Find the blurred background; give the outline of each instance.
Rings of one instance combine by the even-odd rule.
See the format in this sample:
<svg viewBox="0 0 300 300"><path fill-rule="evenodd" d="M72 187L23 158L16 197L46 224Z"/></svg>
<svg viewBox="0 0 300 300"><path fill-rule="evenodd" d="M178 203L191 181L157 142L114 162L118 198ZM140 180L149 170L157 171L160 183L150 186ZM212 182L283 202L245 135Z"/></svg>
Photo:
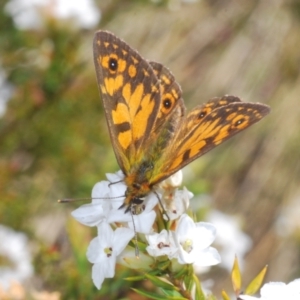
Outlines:
<svg viewBox="0 0 300 300"><path fill-rule="evenodd" d="M96 290L91 281L91 266L87 261L85 254L88 244L96 234L95 230L82 226L72 219L69 213L82 203L62 205L55 202L58 198L90 196L93 185L98 181L105 179L105 174L119 170L111 145L97 85L92 56L92 43L94 32L99 29L109 29L138 51L145 58L161 62L171 70L182 87L186 106L190 108L213 97L228 94L236 95L248 102L261 102L271 106L272 113L257 124L215 149L184 169L184 185L196 195L191 204L200 221L208 220L221 226L215 245L224 255L224 263L199 276L219 299L221 289L232 290L228 274L235 254L239 257L243 270L244 287L268 263L267 281L289 281L300 276L300 59L300 0L254 0L250 1L194 0L84 0L76 1L58 0L2 0L0 12L0 267L0 299L139 299L129 290L133 284L120 279L133 274L128 270L119 268L115 280L106 280L101 291ZM154 288L144 283L144 290Z"/></svg>

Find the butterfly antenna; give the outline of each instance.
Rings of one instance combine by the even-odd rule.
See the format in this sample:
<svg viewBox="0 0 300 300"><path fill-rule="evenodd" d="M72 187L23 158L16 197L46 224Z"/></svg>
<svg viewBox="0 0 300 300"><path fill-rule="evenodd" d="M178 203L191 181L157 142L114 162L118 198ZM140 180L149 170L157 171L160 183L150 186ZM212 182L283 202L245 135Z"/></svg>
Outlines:
<svg viewBox="0 0 300 300"><path fill-rule="evenodd" d="M133 215L132 210L131 208L130 210L131 217L132 219L134 232L135 234L134 238L135 242L135 255L137 259L139 259L139 255L138 240L136 228Z"/></svg>
<svg viewBox="0 0 300 300"><path fill-rule="evenodd" d="M93 199L91 198L75 198L77 199L71 198L66 198L62 199L58 199L57 202L60 203L69 203L79 201L87 201Z"/></svg>
<svg viewBox="0 0 300 300"><path fill-rule="evenodd" d="M110 187L111 185L119 183L124 182L124 180L120 180L115 182L110 182L108 186Z"/></svg>
<svg viewBox="0 0 300 300"><path fill-rule="evenodd" d="M168 223L170 220L170 218L167 213L166 210L165 210L161 200L157 192L155 190L154 192L155 194L158 199L160 205L164 215L166 216L167 220Z"/></svg>

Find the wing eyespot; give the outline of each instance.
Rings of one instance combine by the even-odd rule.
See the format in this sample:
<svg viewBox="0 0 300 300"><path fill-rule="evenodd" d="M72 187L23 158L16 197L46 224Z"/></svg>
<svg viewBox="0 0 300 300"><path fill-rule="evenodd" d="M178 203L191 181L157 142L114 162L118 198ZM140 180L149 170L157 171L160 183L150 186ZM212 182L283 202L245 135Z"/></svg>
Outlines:
<svg viewBox="0 0 300 300"><path fill-rule="evenodd" d="M163 104L163 105L165 109L170 109L172 105L172 103L171 99L168 98L164 99Z"/></svg>
<svg viewBox="0 0 300 300"><path fill-rule="evenodd" d="M245 122L245 118L242 118L240 119L234 123L234 126L238 127L240 125Z"/></svg>
<svg viewBox="0 0 300 300"><path fill-rule="evenodd" d="M117 59L113 58L110 58L109 61L108 65L110 70L112 71L116 71L118 67L118 63Z"/></svg>
<svg viewBox="0 0 300 300"><path fill-rule="evenodd" d="M202 111L198 116L198 119L201 119L205 117L207 113Z"/></svg>

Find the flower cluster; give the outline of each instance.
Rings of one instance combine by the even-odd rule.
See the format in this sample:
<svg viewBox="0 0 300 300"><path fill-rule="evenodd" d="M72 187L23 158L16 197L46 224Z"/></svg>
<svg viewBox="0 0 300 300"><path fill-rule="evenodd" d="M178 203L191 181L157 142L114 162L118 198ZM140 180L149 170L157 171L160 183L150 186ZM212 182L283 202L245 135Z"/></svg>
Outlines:
<svg viewBox="0 0 300 300"><path fill-rule="evenodd" d="M186 213L192 194L185 189L178 190L182 177L181 172L176 173L158 186L155 193L150 193L145 199L143 212L135 216L130 212L125 213L125 208L119 208L123 205L126 186L123 181L124 177L121 171L115 174L107 174L108 181L99 182L94 187L92 193L92 202L78 208L72 213L73 217L83 224L89 226L96 226L98 230L98 236L91 241L87 251L87 258L93 264L92 277L95 286L100 289L105 278L114 278L116 262L129 267L150 270L156 257L164 257L172 262L172 267L178 269L185 264L194 264L198 266L208 266L218 264L221 259L216 249L209 247L215 238L216 232L213 224L201 222L196 223ZM138 238L139 244L144 243L146 251L139 253L140 259L136 259L135 246ZM160 198L163 208L158 205L158 197Z"/></svg>

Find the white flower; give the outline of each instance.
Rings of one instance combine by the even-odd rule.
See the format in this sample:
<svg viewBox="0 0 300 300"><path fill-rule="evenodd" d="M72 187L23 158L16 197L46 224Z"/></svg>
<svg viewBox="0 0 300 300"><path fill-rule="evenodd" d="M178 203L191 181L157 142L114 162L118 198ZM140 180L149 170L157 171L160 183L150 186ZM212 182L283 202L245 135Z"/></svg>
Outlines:
<svg viewBox="0 0 300 300"><path fill-rule="evenodd" d="M198 265L204 266L208 266L218 264L221 260L219 254L216 249L208 246L214 241L216 233L215 227L209 223L200 222L196 223L187 215L183 214L180 218L175 231L175 241L179 250L177 256L178 262L181 264L187 264L194 263Z"/></svg>
<svg viewBox="0 0 300 300"><path fill-rule="evenodd" d="M125 197L126 187L123 180L124 176L122 172L118 172L114 174L107 174L108 181L101 181L95 185L92 191L92 203L83 205L74 211L72 212L72 216L81 223L88 226L98 226L101 222L116 223L126 223L128 227L135 229L136 232L145 233L150 233L152 229L152 226L155 220L156 215L153 209L159 201L154 193L150 193L146 198L144 202L145 208L139 215L133 215L129 212L125 213L126 207L120 208L123 205ZM132 223L134 218L134 224Z"/></svg>
<svg viewBox="0 0 300 300"><path fill-rule="evenodd" d="M251 296L245 295L240 295L239 298L245 300L254 300L258 299L265 300L285 300L283 299L292 300L299 300L300 298L300 279L297 279L287 284L280 282L271 282L264 285L261 289L261 297L259 298Z"/></svg>
<svg viewBox="0 0 300 300"><path fill-rule="evenodd" d="M171 260L176 259L175 264L198 264L202 266L209 266L220 262L219 253L213 248L209 247L215 237L215 229L210 223L194 223L191 218L182 213L187 209L191 195L187 190L177 191L177 184L181 183L181 178L178 174L165 183L172 188L164 191L170 198L169 205L177 211L171 212L171 219L180 217L176 227L176 232L163 230L159 233L154 233L153 225L156 217L154 209L158 202L158 197L156 193L149 193L141 205L140 214L134 215L134 209L125 213L129 206L123 207L127 187L124 182L124 175L121 171L114 174L107 174L108 181L103 181L95 185L92 192L92 202L75 210L72 214L79 222L89 226L98 226L98 236L91 241L87 253L88 260L94 264L92 270L92 279L97 288L100 289L105 278L112 278L115 273L115 264L118 262L131 268L149 270L153 268L153 257L165 255ZM149 244L146 249L151 256L141 253L141 261L136 259L138 250L127 246L129 241L134 237L135 233L144 233ZM114 232L112 227L117 228Z"/></svg>
<svg viewBox="0 0 300 300"><path fill-rule="evenodd" d="M105 278L110 278L114 277L116 260L117 256L120 255L134 235L134 233L131 229L127 228L117 228L114 232L107 222L102 222L98 227L98 236L92 240L88 248L87 253L87 257L90 262L94 264L92 270L92 279L96 287L100 289Z"/></svg>
<svg viewBox="0 0 300 300"><path fill-rule="evenodd" d="M112 278L115 273L115 267L117 256L120 255L129 242L134 236L136 232L144 233L148 233L152 232L152 228L156 215L153 209L158 200L154 193L150 193L146 198L143 204L144 206L142 212L138 215L133 215L131 211L125 213L127 207L122 207L125 198L126 186L124 183L124 176L122 172L118 172L114 174L107 174L108 181L103 181L96 184L93 189L92 194L92 202L82 206L72 212L73 217L83 224L90 226L97 226L98 230L98 236L91 241L87 253L88 260L94 264L92 270L92 278L96 287L100 289L105 278ZM119 260L124 264L130 265L133 269L134 262L131 255L127 250L125 254L121 256ZM145 266L149 268L153 261L152 258L149 258ZM110 224L117 228L114 232ZM137 267L141 267L143 265L136 263ZM137 262L136 256L135 261Z"/></svg>
<svg viewBox="0 0 300 300"><path fill-rule="evenodd" d="M183 190L178 190L174 192L173 196L172 201L166 202L164 197L163 202L164 208L170 220L174 220L179 218L182 214L186 212L186 211L189 206L189 201L193 196L194 195L190 192L184 187Z"/></svg>
<svg viewBox="0 0 300 300"><path fill-rule="evenodd" d="M172 258L178 250L171 232L164 229L159 233L155 233L147 235L146 236L149 246L147 246L146 250L150 255L155 257L159 256L166 255L170 258Z"/></svg>
<svg viewBox="0 0 300 300"><path fill-rule="evenodd" d="M162 194L161 199L164 209L169 217L164 216L165 221L166 219L174 220L180 217L187 209L189 205L189 201L194 195L185 188L182 190L178 190L178 188L182 182L182 171L180 170L169 177L158 185L158 191Z"/></svg>

